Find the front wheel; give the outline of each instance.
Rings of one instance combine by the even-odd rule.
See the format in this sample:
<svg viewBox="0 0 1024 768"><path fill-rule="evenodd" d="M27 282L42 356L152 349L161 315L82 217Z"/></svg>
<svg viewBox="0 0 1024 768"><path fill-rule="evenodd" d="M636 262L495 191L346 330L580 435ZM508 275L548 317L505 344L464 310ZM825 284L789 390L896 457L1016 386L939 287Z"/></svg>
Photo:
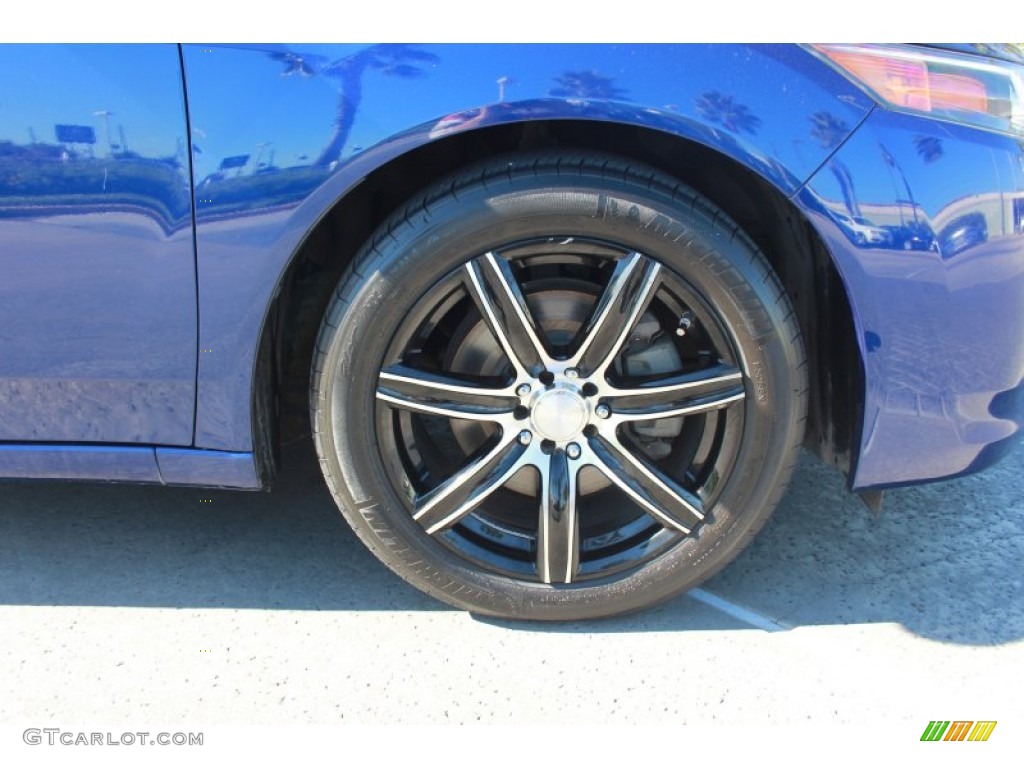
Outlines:
<svg viewBox="0 0 1024 768"><path fill-rule="evenodd" d="M410 583L453 605L487 614L518 618L577 619L619 614L653 604L702 582L734 557L765 522L788 481L802 437L806 395L804 355L794 314L771 269L748 238L719 210L685 186L646 167L600 155L539 154L492 161L438 184L383 224L343 279L322 326L314 370L312 406L316 440L325 477L348 522L381 560Z"/></svg>

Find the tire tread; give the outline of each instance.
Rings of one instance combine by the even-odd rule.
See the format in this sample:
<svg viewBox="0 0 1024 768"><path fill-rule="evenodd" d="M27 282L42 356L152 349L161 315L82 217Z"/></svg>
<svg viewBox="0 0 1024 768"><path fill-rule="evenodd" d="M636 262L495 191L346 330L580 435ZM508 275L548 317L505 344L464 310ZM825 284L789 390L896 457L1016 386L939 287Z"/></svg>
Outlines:
<svg viewBox="0 0 1024 768"><path fill-rule="evenodd" d="M482 185L490 189L519 189L553 173L558 176L593 177L626 185L638 185L722 229L728 236L728 244L738 242L751 253L746 268L772 293L779 315L777 332L789 342L794 385L791 395L796 405L788 460L779 473L763 513L745 529L736 550L742 549L763 527L788 488L797 460L807 418L807 361L795 312L777 276L751 238L723 211L682 182L658 170L605 154L546 151L492 159L466 168L446 180L416 194L386 220L347 267L325 315L316 343L311 379L310 398L312 430L319 460L328 488L338 506L364 544L383 562L401 561L402 569L394 569L402 578L439 599L464 608L500 615L538 618L529 603L487 593L444 575L437 567L400 542L370 511L376 504L360 507L326 457L333 448L331 439L321 431L317 411L325 407L328 394L320 385L328 364L330 342L366 280L391 259L394 249L410 234L443 216L447 207L459 204L462 191ZM735 287L748 283L731 261L713 247L701 254L701 260L715 266L725 283ZM701 577L707 579L731 561L731 556ZM607 616L633 611L636 607L602 613Z"/></svg>

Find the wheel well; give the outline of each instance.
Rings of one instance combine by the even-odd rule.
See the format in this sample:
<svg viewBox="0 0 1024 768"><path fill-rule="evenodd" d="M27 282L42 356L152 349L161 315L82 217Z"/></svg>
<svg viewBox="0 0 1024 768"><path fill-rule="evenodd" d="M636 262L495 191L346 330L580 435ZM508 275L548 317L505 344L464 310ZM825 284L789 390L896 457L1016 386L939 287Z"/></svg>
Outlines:
<svg viewBox="0 0 1024 768"><path fill-rule="evenodd" d="M852 315L843 283L823 243L799 211L771 185L736 162L700 144L647 128L594 121L536 121L486 128L432 142L400 156L373 172L339 200L308 236L286 270L263 330L257 367L255 418L257 452L266 456L280 444L303 438L309 431L308 408L309 373L313 349L323 311L345 268L379 224L412 194L464 166L493 155L534 149L599 150L651 165L687 183L724 210L747 232L775 268L795 309L806 347L810 387L808 419L805 441L807 447L851 476L856 464L863 410L864 376Z"/></svg>

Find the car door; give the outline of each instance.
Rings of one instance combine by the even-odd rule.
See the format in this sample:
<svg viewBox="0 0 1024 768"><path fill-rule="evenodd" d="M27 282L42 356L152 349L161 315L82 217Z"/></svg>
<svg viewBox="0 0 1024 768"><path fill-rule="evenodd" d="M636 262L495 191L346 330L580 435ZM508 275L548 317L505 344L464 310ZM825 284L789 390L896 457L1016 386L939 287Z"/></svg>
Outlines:
<svg viewBox="0 0 1024 768"><path fill-rule="evenodd" d="M67 442L190 445L193 433L196 359L196 293L188 135L179 51L176 45L126 45L28 46L0 45L0 442Z"/></svg>

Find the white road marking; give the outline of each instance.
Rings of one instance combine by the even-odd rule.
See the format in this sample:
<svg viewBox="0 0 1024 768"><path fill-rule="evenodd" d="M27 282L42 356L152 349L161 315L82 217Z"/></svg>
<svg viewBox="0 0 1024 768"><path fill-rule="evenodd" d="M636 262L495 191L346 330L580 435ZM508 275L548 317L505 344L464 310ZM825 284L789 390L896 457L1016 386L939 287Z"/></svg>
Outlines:
<svg viewBox="0 0 1024 768"><path fill-rule="evenodd" d="M704 589L698 588L686 593L692 598L754 627L770 632L785 631L793 628L791 626L759 613L752 609L738 604Z"/></svg>

